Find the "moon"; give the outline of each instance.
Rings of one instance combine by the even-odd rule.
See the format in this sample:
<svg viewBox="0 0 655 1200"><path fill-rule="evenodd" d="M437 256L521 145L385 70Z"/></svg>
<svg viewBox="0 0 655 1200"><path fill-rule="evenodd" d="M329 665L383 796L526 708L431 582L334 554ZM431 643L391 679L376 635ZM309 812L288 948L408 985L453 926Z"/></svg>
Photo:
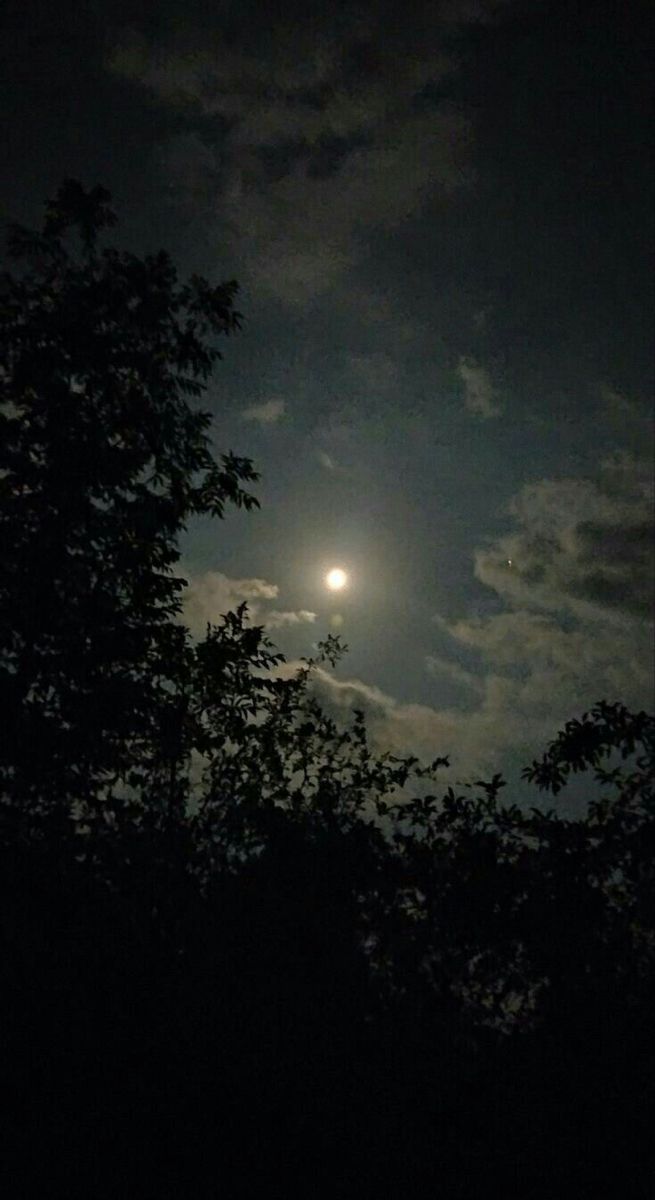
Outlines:
<svg viewBox="0 0 655 1200"><path fill-rule="evenodd" d="M340 568L333 568L326 574L326 583L329 589L335 591L341 590L345 587L348 578L346 572Z"/></svg>

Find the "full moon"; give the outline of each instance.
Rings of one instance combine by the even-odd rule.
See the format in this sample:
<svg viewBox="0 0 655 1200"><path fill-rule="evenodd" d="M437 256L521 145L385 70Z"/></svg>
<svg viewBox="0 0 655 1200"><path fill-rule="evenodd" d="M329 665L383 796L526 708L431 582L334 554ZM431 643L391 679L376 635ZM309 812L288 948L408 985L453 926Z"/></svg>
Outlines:
<svg viewBox="0 0 655 1200"><path fill-rule="evenodd" d="M337 591L343 589L347 582L347 576L345 571L340 568L334 568L327 573L326 582L329 589Z"/></svg>

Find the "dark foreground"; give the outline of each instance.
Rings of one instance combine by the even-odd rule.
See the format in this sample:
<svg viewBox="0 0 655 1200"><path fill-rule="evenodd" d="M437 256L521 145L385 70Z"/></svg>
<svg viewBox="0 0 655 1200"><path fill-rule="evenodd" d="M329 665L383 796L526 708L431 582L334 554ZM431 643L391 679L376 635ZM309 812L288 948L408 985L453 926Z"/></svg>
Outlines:
<svg viewBox="0 0 655 1200"><path fill-rule="evenodd" d="M536 1032L502 1036L465 1023L454 1007L399 994L393 1004L376 1001L359 961L336 935L331 915L306 912L273 902L264 882L234 885L180 914L176 942L163 940L156 920L138 922L137 908L90 885L84 871L63 873L42 857L13 854L3 862L2 1016L4 1119L4 1196L209 1197L252 1195L450 1197L646 1197L653 1181L649 1147L653 1092L652 1025L620 995L607 993L552 1013Z"/></svg>

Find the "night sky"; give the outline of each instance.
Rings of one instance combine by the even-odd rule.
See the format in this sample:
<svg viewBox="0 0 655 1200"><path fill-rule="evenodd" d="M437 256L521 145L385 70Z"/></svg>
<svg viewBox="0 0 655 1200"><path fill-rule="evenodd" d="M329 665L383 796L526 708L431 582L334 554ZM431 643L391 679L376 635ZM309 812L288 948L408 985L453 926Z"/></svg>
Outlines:
<svg viewBox="0 0 655 1200"><path fill-rule="evenodd" d="M14 1L2 16L3 219L38 225L44 204L65 176L108 187L120 220L113 240L139 253L166 248L184 275L197 270L214 282L237 278L244 331L228 342L205 401L216 415L216 448L250 456L261 473L260 512L194 525L184 544L189 623L198 630L244 598L293 661L329 631L341 632L351 652L319 690L331 710L363 707L380 745L427 755L450 753L462 777L499 769L515 774L567 720L602 698L640 707L652 705L653 198L650 6L633 3L508 3L477 0L412 3L128 2ZM323 577L334 566L349 573L346 589L330 594Z"/></svg>

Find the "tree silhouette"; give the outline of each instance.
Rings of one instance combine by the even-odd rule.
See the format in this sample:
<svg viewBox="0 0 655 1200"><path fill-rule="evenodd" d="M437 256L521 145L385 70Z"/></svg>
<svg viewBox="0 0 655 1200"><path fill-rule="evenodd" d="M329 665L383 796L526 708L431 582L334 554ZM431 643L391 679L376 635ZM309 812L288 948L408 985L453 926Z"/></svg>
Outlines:
<svg viewBox="0 0 655 1200"><path fill-rule="evenodd" d="M7 1195L250 1195L257 1191L473 1198L490 1191L509 1196L647 1194L648 1096L652 1100L655 720L604 701L568 724L524 778L556 796L573 773L591 771L588 809L582 818L503 805L500 775L460 793L439 786L445 755L426 765L370 747L363 712L340 724L324 713L312 689L315 667L336 664L345 648L332 636L294 674L243 605L194 641L181 620L178 538L190 516L257 504L245 487L258 478L247 458L211 455L208 414L193 407L219 354L213 340L238 328L234 282L215 288L197 276L181 285L166 253L140 258L96 245L101 230L115 223L106 191L67 181L48 207L41 234L14 228L9 244L25 270L2 280L3 367L0 457L0 682L6 722L0 757L3 1085L7 1107Z"/></svg>
<svg viewBox="0 0 655 1200"><path fill-rule="evenodd" d="M119 781L138 786L161 751L162 735L171 719L184 633L170 618L179 611L181 583L170 572L179 557L177 538L191 514L222 515L227 503L252 508L257 502L243 487L257 478L249 461L230 454L214 460L207 435L211 415L191 407L220 353L211 339L238 329L240 314L233 309L236 283L213 287L197 276L182 286L166 253L141 258L112 249L96 250L97 233L115 220L102 187L88 193L69 179L49 205L41 235L17 227L10 236L10 249L27 267L19 278L6 273L2 282L2 437L0 441L0 524L2 652L0 686L9 724L0 766L3 789L21 797L20 821L27 830L34 822L65 823L71 801L90 807ZM81 251L68 250L63 238L78 229Z"/></svg>

